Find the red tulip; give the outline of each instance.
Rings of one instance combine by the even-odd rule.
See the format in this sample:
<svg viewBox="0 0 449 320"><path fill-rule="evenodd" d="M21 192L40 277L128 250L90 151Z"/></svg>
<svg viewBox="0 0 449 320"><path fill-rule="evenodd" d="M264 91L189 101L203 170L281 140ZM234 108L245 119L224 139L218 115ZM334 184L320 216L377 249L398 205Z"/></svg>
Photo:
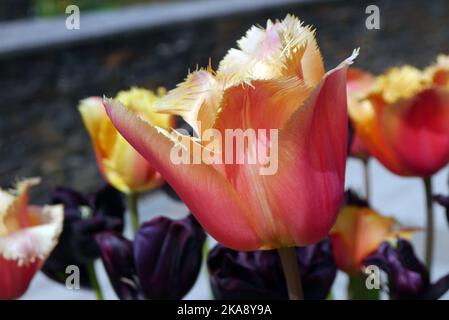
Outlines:
<svg viewBox="0 0 449 320"><path fill-rule="evenodd" d="M63 214L63 209L61 205L40 207L28 206L28 188L37 183L39 179L29 179L19 183L17 187L17 195L0 189L0 300L7 299L15 299L21 296L27 289L35 274L39 270L54 247L62 230Z"/></svg>
<svg viewBox="0 0 449 320"><path fill-rule="evenodd" d="M349 104L349 113L355 127L357 136L368 151L374 156L389 170L399 175L429 177L446 165L449 161L449 62L447 57L440 57L437 63L423 71L410 66L391 69L377 78L374 85L364 97L358 99L357 103Z"/></svg>
<svg viewBox="0 0 449 320"><path fill-rule="evenodd" d="M347 152L347 125L346 70L356 54L328 73L324 73L323 62L311 28L303 26L299 19L289 15L282 21L268 22L266 29L252 27L238 43L239 49L231 49L221 63L216 73L209 68L191 73L185 81L160 100L155 106L162 112L178 114L191 124L199 138L181 136L184 150L188 150L188 160L193 160L194 164L173 162L169 154L179 147L174 134L143 121L134 113L116 101L104 101L108 115L122 136L155 167L178 194L201 224L216 240L229 247L241 251L313 244L324 238L334 223L342 200ZM265 129L271 133L269 137L258 135L254 143L243 143L240 149L235 145L229 150L218 136L226 137L226 129ZM273 161L274 172L264 172L268 163L238 162L253 157L260 151ZM216 162L195 159L195 152L199 149L204 154L212 154ZM208 129L214 129L212 142L203 135ZM230 154L237 157L230 164L224 161Z"/></svg>

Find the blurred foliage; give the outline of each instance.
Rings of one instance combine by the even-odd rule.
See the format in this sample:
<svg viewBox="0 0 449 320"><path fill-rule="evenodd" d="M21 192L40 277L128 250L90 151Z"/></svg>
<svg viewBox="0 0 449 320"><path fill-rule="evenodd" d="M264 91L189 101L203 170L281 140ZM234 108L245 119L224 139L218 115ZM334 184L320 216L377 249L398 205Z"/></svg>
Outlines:
<svg viewBox="0 0 449 320"><path fill-rule="evenodd" d="M32 0L32 11L35 16L49 16L65 14L65 10L68 5L77 5L80 9L82 11L101 9L107 9L120 7L137 4L157 2L172 2L177 0Z"/></svg>

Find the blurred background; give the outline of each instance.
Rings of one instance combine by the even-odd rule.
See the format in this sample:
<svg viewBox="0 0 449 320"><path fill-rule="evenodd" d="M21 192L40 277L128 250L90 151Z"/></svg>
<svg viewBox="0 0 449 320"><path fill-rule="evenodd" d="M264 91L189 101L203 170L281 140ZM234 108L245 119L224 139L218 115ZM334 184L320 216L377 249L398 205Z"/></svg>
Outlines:
<svg viewBox="0 0 449 320"><path fill-rule="evenodd" d="M0 0L0 185L5 188L21 177L43 176L43 183L32 196L35 202L44 203L51 186L65 185L87 192L95 189L103 183L96 166L89 138L76 108L79 100L92 95L114 96L117 91L134 86L155 89L160 86L171 88L185 77L189 69L207 65L210 57L214 67L250 26L256 24L265 25L267 19L282 19L288 12L297 15L307 24L314 25L327 69L331 68L350 55L354 48L361 47L355 66L377 73L391 66L405 63L423 67L432 62L439 53L449 53L449 0L381 0L377 1L309 0L190 0L186 1L110 0ZM399 178L385 170L374 160L370 169L373 177L372 196L374 207L384 214L397 216L404 225L424 226L424 199L420 180ZM71 292L39 275L24 298L92 298L89 292ZM436 210L438 224L435 278L449 271L449 234L442 210ZM148 217L159 214L182 215L188 211L184 206L170 202L163 194L156 192L143 199L141 211ZM362 192L363 176L361 164L355 160L348 160L347 185ZM71 4L79 5L81 13L80 30L66 30L66 7ZM366 16L365 9L370 3L380 7L380 30L368 30L365 25ZM434 178L435 192L448 193L448 172L447 167ZM202 279L188 297L208 298L207 281ZM420 253L423 236L419 234L414 238ZM338 288L346 279L339 277L336 285L338 298ZM108 298L115 297L110 290ZM102 283L108 285L104 277Z"/></svg>

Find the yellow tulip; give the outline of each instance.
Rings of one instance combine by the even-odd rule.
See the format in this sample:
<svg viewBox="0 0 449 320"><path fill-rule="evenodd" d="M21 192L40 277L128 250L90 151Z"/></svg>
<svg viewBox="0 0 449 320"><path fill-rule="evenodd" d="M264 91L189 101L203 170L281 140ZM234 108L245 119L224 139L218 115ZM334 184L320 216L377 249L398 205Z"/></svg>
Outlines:
<svg viewBox="0 0 449 320"><path fill-rule="evenodd" d="M101 97L91 97L81 101L79 107L82 118L92 140L95 152L97 163L102 174L107 181L116 188L125 193L145 191L160 186L164 181L161 175L119 134L106 114ZM137 113L141 119L155 126L163 128L168 128L173 126L174 116L156 113L153 108L155 101L166 91L160 88L156 95L151 91L139 88L133 88L127 91L121 91L115 98L135 113Z"/></svg>

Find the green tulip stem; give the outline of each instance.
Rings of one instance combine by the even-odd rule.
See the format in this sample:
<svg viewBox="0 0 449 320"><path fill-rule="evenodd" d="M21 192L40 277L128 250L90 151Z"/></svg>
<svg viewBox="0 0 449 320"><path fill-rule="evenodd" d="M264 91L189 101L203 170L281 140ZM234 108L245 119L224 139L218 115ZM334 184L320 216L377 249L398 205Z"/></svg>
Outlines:
<svg viewBox="0 0 449 320"><path fill-rule="evenodd" d="M429 178L424 178L424 183L426 199L426 205L427 223L426 236L425 249L426 247L425 256L425 262L429 272L429 276L431 274L432 262L433 258L434 236L434 219L432 197L432 188L431 177L427 177Z"/></svg>
<svg viewBox="0 0 449 320"><path fill-rule="evenodd" d="M101 288L98 281L94 265L94 261L93 260L87 263L87 270L89 279L95 294L97 300L104 300L104 296Z"/></svg>
<svg viewBox="0 0 449 320"><path fill-rule="evenodd" d="M289 300L304 300L303 292L299 270L298 264L294 247L286 247L278 249L278 253L280 257L288 290Z"/></svg>
<svg viewBox="0 0 449 320"><path fill-rule="evenodd" d="M369 165L369 159L365 159L363 160L362 161L363 165L364 177L365 197L367 202L369 203L370 201L370 196L371 190L370 186L371 182L370 180Z"/></svg>
<svg viewBox="0 0 449 320"><path fill-rule="evenodd" d="M136 234L139 227L138 203L138 194L133 192L128 194L128 209L130 213L131 224L134 235Z"/></svg>

